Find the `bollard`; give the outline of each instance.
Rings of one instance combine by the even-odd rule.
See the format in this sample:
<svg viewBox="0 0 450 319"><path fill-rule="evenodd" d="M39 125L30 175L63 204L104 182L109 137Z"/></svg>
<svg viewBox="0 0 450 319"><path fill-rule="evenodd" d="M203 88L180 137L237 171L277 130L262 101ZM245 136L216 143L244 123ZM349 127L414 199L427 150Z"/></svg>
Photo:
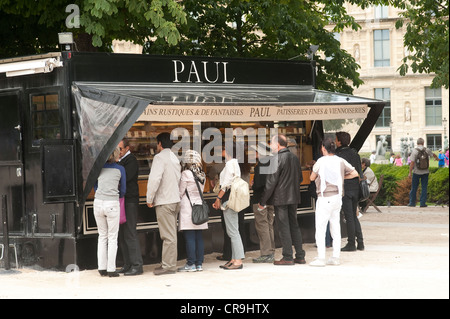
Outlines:
<svg viewBox="0 0 450 319"><path fill-rule="evenodd" d="M6 195L2 195L2 217L3 233L4 255L3 253L5 260L5 270L10 270L9 246L9 236L8 225L7 204L7 197Z"/></svg>

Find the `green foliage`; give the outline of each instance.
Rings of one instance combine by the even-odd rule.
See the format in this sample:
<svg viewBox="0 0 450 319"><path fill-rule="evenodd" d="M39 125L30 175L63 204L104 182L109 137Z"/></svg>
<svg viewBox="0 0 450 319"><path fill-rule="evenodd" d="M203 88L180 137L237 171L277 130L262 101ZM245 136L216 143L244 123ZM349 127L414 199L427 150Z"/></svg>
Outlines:
<svg viewBox="0 0 450 319"><path fill-rule="evenodd" d="M340 47L339 41L334 38L333 32L340 32L346 26L358 31L360 27L346 11L342 1L320 0L314 1L292 0L240 0L184 0L183 5L188 14L186 25L180 25L181 40L177 46L169 46L159 39L150 39L144 48L145 53L238 57L268 58L273 59L289 59L294 58L307 59L308 49L312 44L319 45L319 51L313 56L318 65L317 80L318 88L331 91L338 91L344 93L352 93L353 87L357 87L363 83L359 78L359 66L351 55ZM334 29L330 32L325 27L333 23ZM323 53L328 58L324 58L319 53Z"/></svg>
<svg viewBox="0 0 450 319"><path fill-rule="evenodd" d="M48 52L58 50L58 32L70 31L74 33L75 41L80 49L86 51L94 50L105 51L111 51L111 46L114 39L131 41L138 44L143 44L151 38L156 38L170 46L176 45L180 39L179 27L187 22L183 6L176 0L155 0L151 1L133 0L74 0L70 1L62 0L41 0L37 1L21 0L0 0L0 58ZM65 11L68 4L74 4L79 7L80 28L66 28L66 18L71 14ZM90 43L84 43L87 37Z"/></svg>
<svg viewBox="0 0 450 319"><path fill-rule="evenodd" d="M449 168L438 168L440 169L435 169L433 173L429 175L428 192L428 201L436 203L449 203Z"/></svg>
<svg viewBox="0 0 450 319"><path fill-rule="evenodd" d="M396 26L397 29L406 28L406 32L404 36L404 45L411 54L402 59L403 64L397 69L401 75L405 75L410 67L414 73L436 73L432 83L432 87L437 88L442 87L449 88L449 11L448 0L411 0L407 1L399 0L391 0L392 5L404 10L401 14L402 18L397 21Z"/></svg>
<svg viewBox="0 0 450 319"><path fill-rule="evenodd" d="M371 167L375 174L378 180L383 173L384 179L382 188L375 202L376 205L386 206L389 200L390 204L394 204L395 194L400 193L409 195L410 188L405 191L405 189L400 189L406 185L411 185L404 181L408 179L409 169L407 165L399 167L388 164L372 164ZM433 203L449 203L449 168L444 168L430 167L430 172L428 186L428 202Z"/></svg>

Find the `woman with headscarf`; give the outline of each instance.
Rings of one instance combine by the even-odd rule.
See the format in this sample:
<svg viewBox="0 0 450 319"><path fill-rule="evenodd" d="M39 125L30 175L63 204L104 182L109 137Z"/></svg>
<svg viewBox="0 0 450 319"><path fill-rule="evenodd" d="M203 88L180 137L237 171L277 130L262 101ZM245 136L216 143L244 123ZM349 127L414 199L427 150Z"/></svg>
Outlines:
<svg viewBox="0 0 450 319"><path fill-rule="evenodd" d="M202 203L202 198L197 186L196 179L203 193L206 177L202 169L202 162L200 154L192 150L188 150L185 154L182 160L182 172L179 187L179 192L181 200L179 218L179 230L183 232L186 244L187 261L185 265L177 270L183 272L189 272L202 271L202 265L204 258L204 244L202 234L202 230L207 229L209 224L194 225L192 221L192 205Z"/></svg>

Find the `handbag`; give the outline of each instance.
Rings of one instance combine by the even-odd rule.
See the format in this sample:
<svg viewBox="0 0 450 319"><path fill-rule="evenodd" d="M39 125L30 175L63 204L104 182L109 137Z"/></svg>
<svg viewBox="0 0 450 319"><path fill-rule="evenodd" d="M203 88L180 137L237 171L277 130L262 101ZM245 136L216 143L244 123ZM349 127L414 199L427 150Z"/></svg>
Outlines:
<svg viewBox="0 0 450 319"><path fill-rule="evenodd" d="M121 198L119 198L120 208L120 219L119 224L124 224L126 221L125 203L125 198L123 197Z"/></svg>
<svg viewBox="0 0 450 319"><path fill-rule="evenodd" d="M366 179L361 179L360 182L360 183L359 202L366 201L370 196L370 194L369 185Z"/></svg>
<svg viewBox="0 0 450 319"><path fill-rule="evenodd" d="M195 225L200 225L205 223L208 222L209 218L209 207L207 203L204 199L203 197L203 193L200 188L198 179L197 178L194 173L194 172L191 171L193 175L200 195L202 200L202 204L194 204L194 206L190 200L190 198L187 190L187 188L185 192L191 205L192 209L192 223Z"/></svg>

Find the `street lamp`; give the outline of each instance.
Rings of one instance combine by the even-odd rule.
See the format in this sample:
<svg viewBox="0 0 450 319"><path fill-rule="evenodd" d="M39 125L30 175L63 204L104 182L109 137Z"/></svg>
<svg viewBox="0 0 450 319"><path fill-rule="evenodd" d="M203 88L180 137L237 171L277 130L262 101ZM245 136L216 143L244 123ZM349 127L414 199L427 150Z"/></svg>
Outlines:
<svg viewBox="0 0 450 319"><path fill-rule="evenodd" d="M444 120L443 118L442 123L444 131L444 135L443 148L444 150L448 148L448 142L446 130L447 120L444 116Z"/></svg>
<svg viewBox="0 0 450 319"><path fill-rule="evenodd" d="M65 51L71 51L72 49L72 44L74 44L73 36L72 32L61 32L63 33L58 33L58 38L60 46L61 44L61 49Z"/></svg>
<svg viewBox="0 0 450 319"><path fill-rule="evenodd" d="M393 138L392 134L393 122L391 119L389 123L390 130L390 134L391 148L391 153L393 153Z"/></svg>

